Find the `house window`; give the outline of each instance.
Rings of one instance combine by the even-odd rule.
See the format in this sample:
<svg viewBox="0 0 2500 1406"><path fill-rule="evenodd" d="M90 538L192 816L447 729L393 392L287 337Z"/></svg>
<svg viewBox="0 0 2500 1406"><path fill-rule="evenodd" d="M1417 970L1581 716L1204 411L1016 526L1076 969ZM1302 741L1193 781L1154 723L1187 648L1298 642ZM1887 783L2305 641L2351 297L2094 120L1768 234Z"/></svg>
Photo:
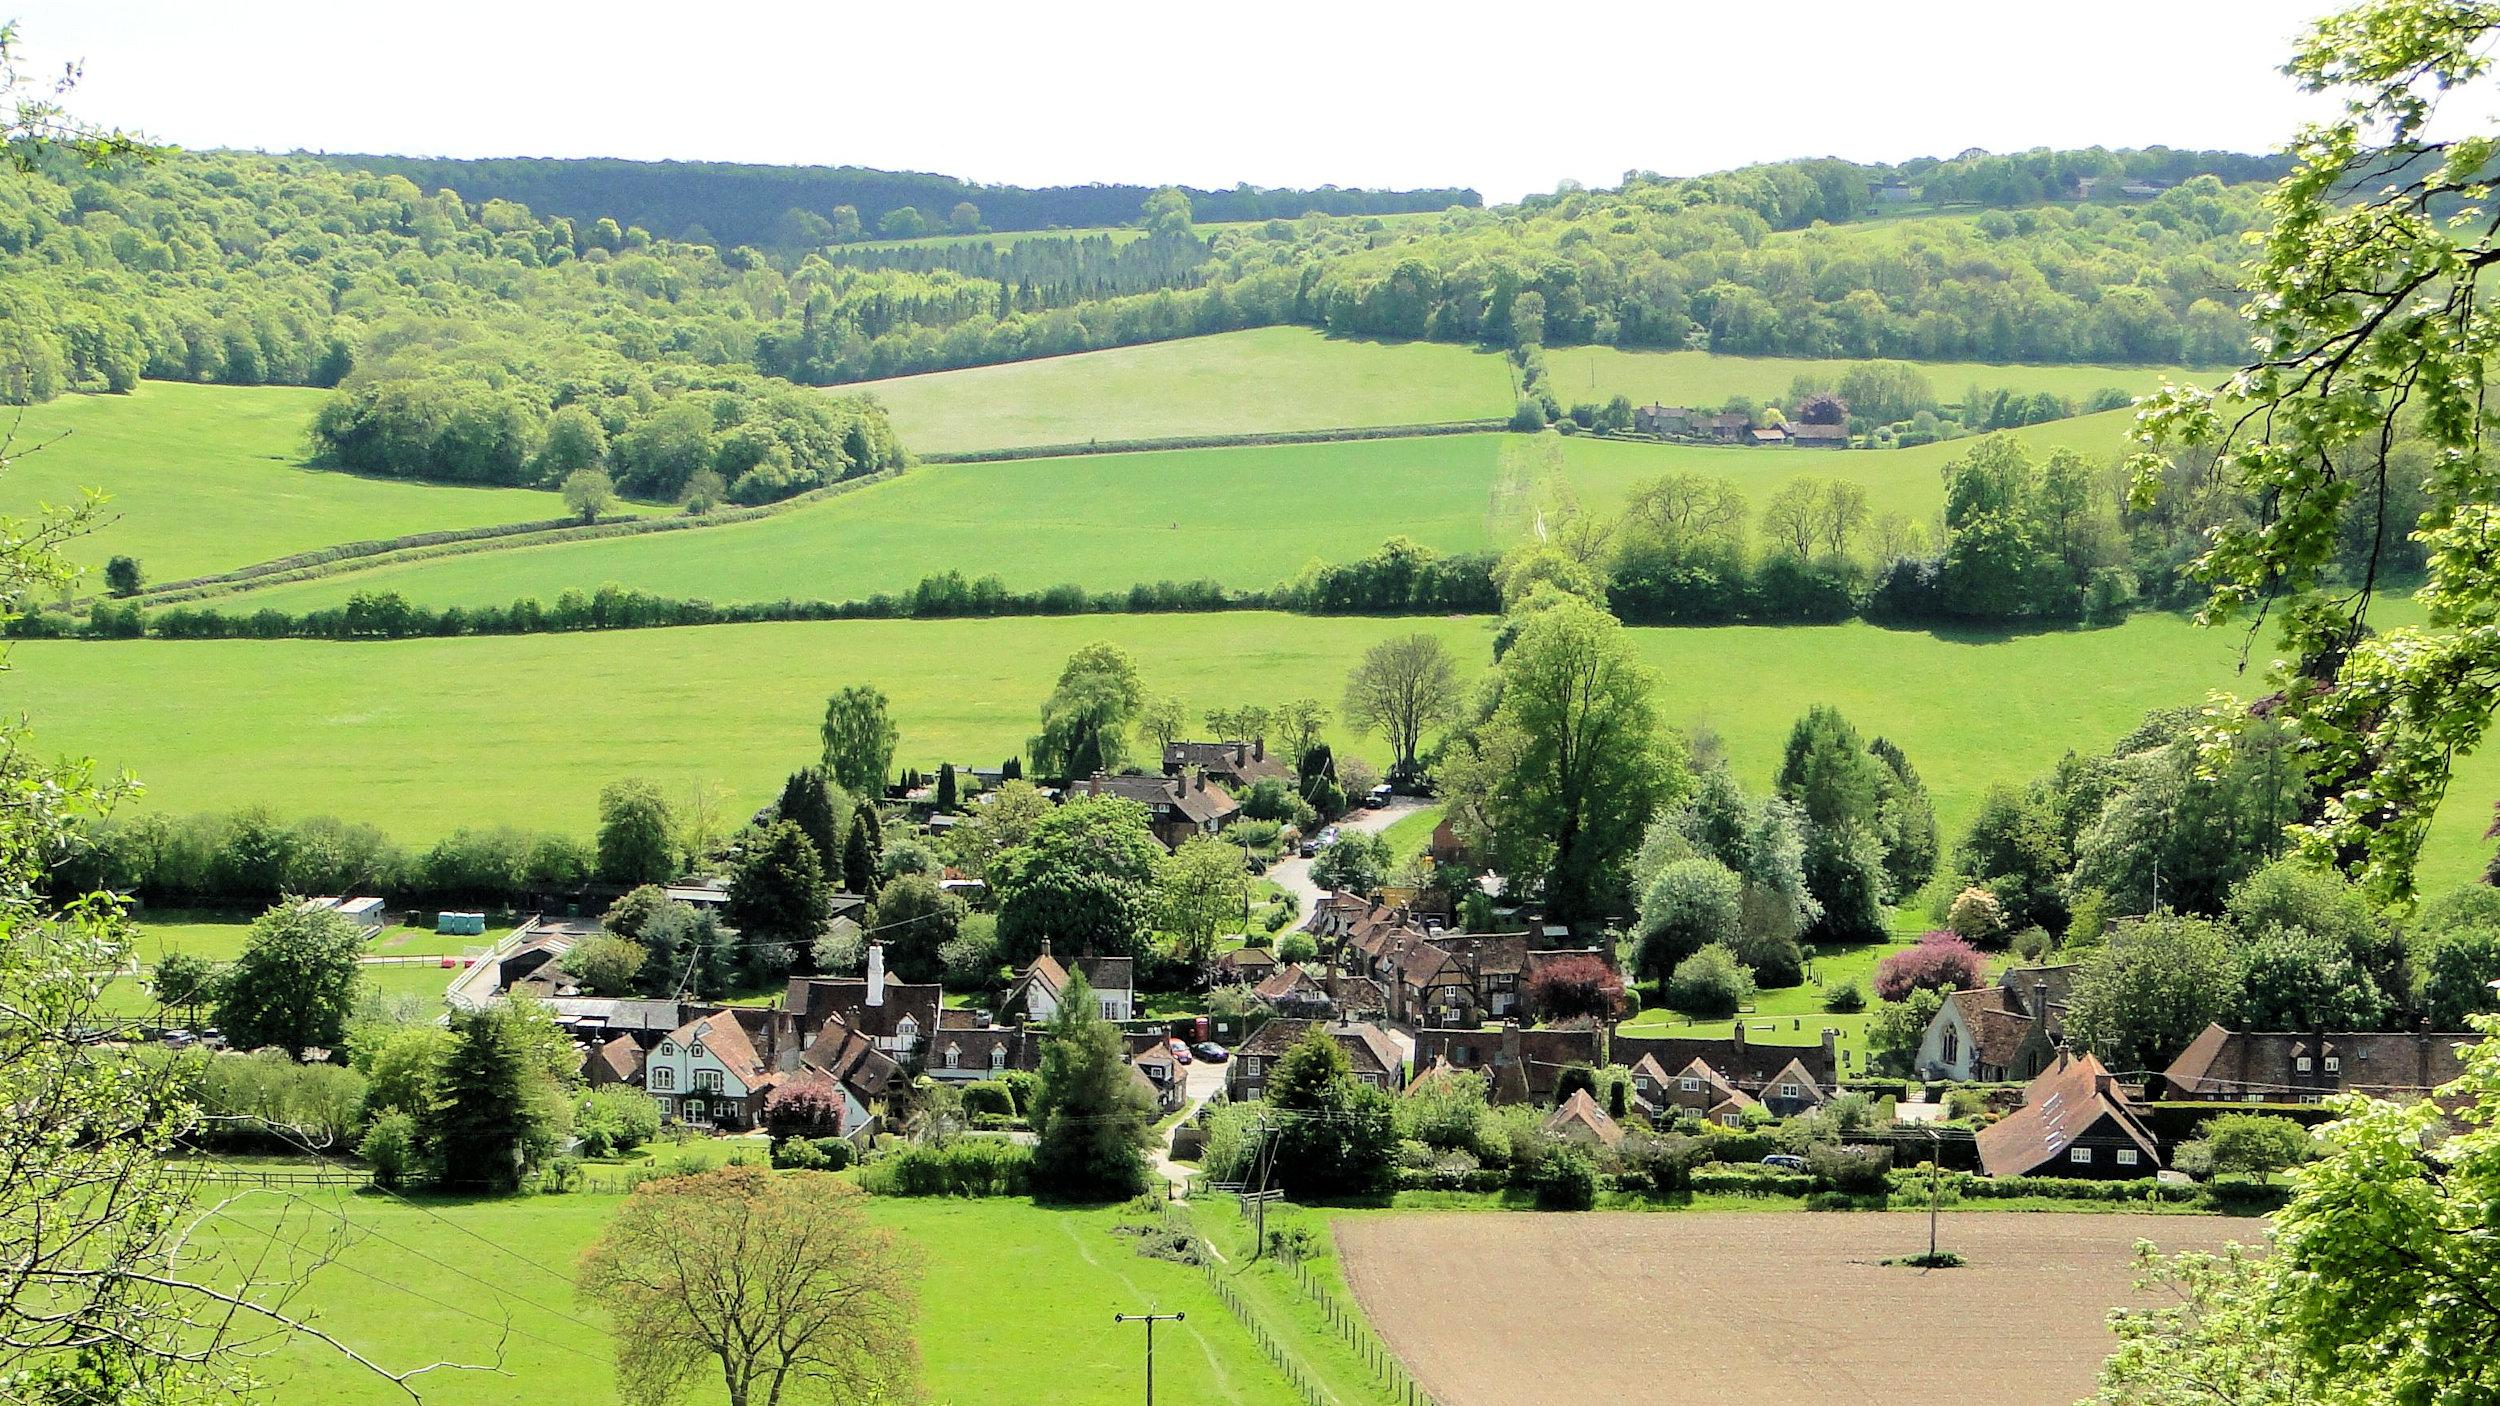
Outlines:
<svg viewBox="0 0 2500 1406"><path fill-rule="evenodd" d="M2093 1153L2091 1147L2077 1146L2070 1150L2070 1162L2080 1165L2089 1165L2093 1160Z"/></svg>
<svg viewBox="0 0 2500 1406"><path fill-rule="evenodd" d="M676 1071L671 1067L664 1065L652 1065L648 1071L648 1082L651 1089L656 1092L667 1092L674 1091L676 1087Z"/></svg>
<svg viewBox="0 0 2500 1406"><path fill-rule="evenodd" d="M2326 1073L2333 1074L2339 1074L2341 1069L2341 1060L2339 1055L2326 1055L2324 1059L2324 1068Z"/></svg>
<svg viewBox="0 0 2500 1406"><path fill-rule="evenodd" d="M2133 1148L2121 1148L2116 1150L2115 1155L2116 1164L2120 1166L2134 1166L2139 1164L2139 1153Z"/></svg>
<svg viewBox="0 0 2500 1406"><path fill-rule="evenodd" d="M1943 1032L1942 1043L1943 1059L1949 1063L1958 1062L1959 1049L1958 1032L1954 1029L1949 1027Z"/></svg>
<svg viewBox="0 0 2500 1406"><path fill-rule="evenodd" d="M694 1056L700 1056L704 1054L704 1047L699 1039L690 1044L689 1049L689 1053Z"/></svg>
<svg viewBox="0 0 2500 1406"><path fill-rule="evenodd" d="M672 1041L663 1040L659 1046L658 1051L662 1056L674 1056L677 1052L676 1047Z"/></svg>
<svg viewBox="0 0 2500 1406"><path fill-rule="evenodd" d="M708 1122L707 1106L703 1100L698 1098L689 1098L683 1103L685 1121L699 1123Z"/></svg>
<svg viewBox="0 0 2500 1406"><path fill-rule="evenodd" d="M1679 1088L1684 1092L1691 1093L1700 1091L1701 1082L1697 1077L1687 1076L1679 1079Z"/></svg>
<svg viewBox="0 0 2500 1406"><path fill-rule="evenodd" d="M1256 1056L1251 1056L1246 1060L1245 1071L1246 1076L1256 1077L1261 1072L1261 1059Z"/></svg>
<svg viewBox="0 0 2500 1406"><path fill-rule="evenodd" d="M945 1067L951 1070L960 1069L960 1050L958 1046L950 1044L945 1053Z"/></svg>
<svg viewBox="0 0 2500 1406"><path fill-rule="evenodd" d="M1780 1096L1787 1099L1795 1099L1801 1097L1800 1087L1794 1083L1785 1083L1780 1086Z"/></svg>
<svg viewBox="0 0 2500 1406"><path fill-rule="evenodd" d="M997 1045L992 1048L989 1061L992 1071L1002 1070L1006 1065L1007 1051L1003 1045Z"/></svg>
<svg viewBox="0 0 2500 1406"><path fill-rule="evenodd" d="M695 1086L698 1091L708 1093L719 1093L722 1089L722 1074L719 1070L703 1069L694 1071Z"/></svg>
<svg viewBox="0 0 2500 1406"><path fill-rule="evenodd" d="M1731 1112L1721 1115L1721 1124L1732 1129L1741 1125L1741 1114Z"/></svg>
<svg viewBox="0 0 2500 1406"><path fill-rule="evenodd" d="M916 1019L906 1014L896 1025L896 1037L907 1044L916 1040L919 1030Z"/></svg>
<svg viewBox="0 0 2500 1406"><path fill-rule="evenodd" d="M676 1117L676 1099L672 1096L662 1096L654 1099L663 1117Z"/></svg>
<svg viewBox="0 0 2500 1406"><path fill-rule="evenodd" d="M2313 1062L2310 1056L2304 1054L2296 1057L2294 1064L2296 1072L2306 1074L2312 1071Z"/></svg>

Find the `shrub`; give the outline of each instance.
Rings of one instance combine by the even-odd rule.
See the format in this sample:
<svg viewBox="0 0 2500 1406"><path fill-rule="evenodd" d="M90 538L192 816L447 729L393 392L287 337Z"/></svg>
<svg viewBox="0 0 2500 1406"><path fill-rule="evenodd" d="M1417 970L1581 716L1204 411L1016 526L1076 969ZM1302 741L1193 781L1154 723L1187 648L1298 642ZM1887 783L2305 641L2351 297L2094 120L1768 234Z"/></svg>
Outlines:
<svg viewBox="0 0 2500 1406"><path fill-rule="evenodd" d="M640 1089L618 1084L591 1089L583 1098L574 1125L584 1155L596 1158L613 1156L641 1146L657 1136L663 1121L657 1101Z"/></svg>
<svg viewBox="0 0 2500 1406"><path fill-rule="evenodd" d="M967 1085L963 1092L962 1104L964 1115L978 1126L988 1126L979 1120L989 1118L1012 1122L1018 1117L1012 1090L1002 1081L981 1081Z"/></svg>
<svg viewBox="0 0 2500 1406"><path fill-rule="evenodd" d="M824 1171L839 1171L849 1166L855 1153L852 1144L842 1137L804 1138L793 1137L774 1143L771 1154L771 1165L777 1169Z"/></svg>
<svg viewBox="0 0 2500 1406"><path fill-rule="evenodd" d="M873 1194L902 1197L939 1196L1017 1196L1029 1193L1032 1149L1000 1138L965 1137L939 1147L913 1144L865 1165L859 1178L861 1187Z"/></svg>
<svg viewBox="0 0 2500 1406"><path fill-rule="evenodd" d="M1947 925L1952 933L1971 943L1992 943L2005 935L2006 921L2003 906L1994 893L1980 887L1971 886L1965 888L1955 897L1947 911Z"/></svg>
<svg viewBox="0 0 2500 1406"><path fill-rule="evenodd" d="M1595 1203L1598 1170L1587 1152L1571 1142L1561 1142L1550 1149L1538 1169L1533 1183L1538 1209L1570 1211L1592 1209Z"/></svg>
<svg viewBox="0 0 2500 1406"><path fill-rule="evenodd" d="M1808 1170L1817 1188L1852 1195L1882 1194L1887 1188L1892 1161L1891 1149L1883 1147L1819 1144L1807 1150Z"/></svg>
<svg viewBox="0 0 2500 1406"><path fill-rule="evenodd" d="M1665 992L1666 1004L1695 1017L1722 1017L1733 1015L1742 1005L1751 1001L1757 988L1752 974L1724 943L1710 943L1676 965Z"/></svg>
<svg viewBox="0 0 2500 1406"><path fill-rule="evenodd" d="M1863 989L1854 982L1844 984L1827 992L1823 1004L1824 1009L1829 1013L1854 1014L1863 1011L1866 1004L1866 997Z"/></svg>
<svg viewBox="0 0 2500 1406"><path fill-rule="evenodd" d="M1930 931L1912 948L1885 957L1878 965L1875 978L1876 995L1886 1001L1903 1001L1913 990L1928 989L1946 991L1966 989L1978 985L1985 959L1969 942L1951 932Z"/></svg>
<svg viewBox="0 0 2500 1406"><path fill-rule="evenodd" d="M357 1154L372 1165L375 1183L387 1189L416 1185L427 1179L418 1127L414 1117L403 1111L393 1110L376 1119L357 1144Z"/></svg>
<svg viewBox="0 0 2500 1406"><path fill-rule="evenodd" d="M1619 1150L1626 1177L1644 1184L1642 1188L1659 1195L1676 1195L1690 1191L1693 1172L1708 1152L1702 1139L1672 1133L1656 1136L1637 1134L1627 1137Z"/></svg>
<svg viewBox="0 0 2500 1406"><path fill-rule="evenodd" d="M1617 1018L1622 1008L1623 978L1597 956L1585 955L1562 958L1541 964L1528 979L1524 995L1529 1008L1544 1020L1562 1020L1583 1016L1602 1021Z"/></svg>
<svg viewBox="0 0 2500 1406"><path fill-rule="evenodd" d="M1955 1088L1947 1091L1944 1102L1947 1118L1959 1121L1978 1117L1986 1111L1986 1099L1983 1091L1966 1088Z"/></svg>

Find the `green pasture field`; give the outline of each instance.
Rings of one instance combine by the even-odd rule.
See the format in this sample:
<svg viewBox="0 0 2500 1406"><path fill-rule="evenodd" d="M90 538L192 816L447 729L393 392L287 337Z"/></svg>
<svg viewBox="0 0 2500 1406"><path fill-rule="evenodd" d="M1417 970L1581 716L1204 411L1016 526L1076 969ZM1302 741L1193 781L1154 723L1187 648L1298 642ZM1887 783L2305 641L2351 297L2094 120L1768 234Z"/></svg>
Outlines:
<svg viewBox="0 0 2500 1406"><path fill-rule="evenodd" d="M373 822L404 842L423 843L455 828L511 824L590 833L599 787L621 776L649 776L674 797L713 783L729 788L731 814L767 801L789 771L814 759L824 697L853 681L882 686L903 734L897 765L992 764L1024 749L1053 678L1073 649L1103 640L1130 651L1148 688L1178 695L1192 709L1314 696L1333 706L1360 652L1386 635L1421 630L1446 639L1470 679L1489 660L1490 619L1320 618L1241 611L1234 614L796 623L579 634L375 642L18 642L8 705L35 718L43 745L134 771L150 785L142 804L173 812L252 805ZM2100 750L2156 707L2199 703L2216 688L2255 693L2259 680L2235 673L2237 635L2199 630L2176 616L2144 615L2111 629L2027 633L1883 629L1868 624L1635 630L1665 723L1714 732L1747 782L1766 784L1793 720L1816 702L1837 705L1864 731L1902 744L1933 791L1944 835L1954 840L1988 784L2028 782L2068 750ZM2478 835L2500 787L2500 758L2488 752L2463 762L2425 860L2427 884L2468 882L2488 851ZM1380 765L1384 745L1338 728L1330 739ZM2419 618L2410 606L2389 606L2380 620ZM166 680L182 680L180 703L168 706Z"/></svg>
<svg viewBox="0 0 2500 1406"><path fill-rule="evenodd" d="M18 458L0 481L0 514L25 516L39 504L72 505L90 488L109 494L107 526L70 546L72 560L96 568L116 554L136 557L151 582L177 580L344 542L564 516L560 495L540 490L431 484L365 477L306 466L306 432L326 392L305 388L204 386L148 381L127 395L70 395L11 415Z"/></svg>
<svg viewBox="0 0 2500 1406"><path fill-rule="evenodd" d="M356 592L391 590L431 607L500 605L616 583L671 597L733 602L802 598L841 600L908 591L924 577L950 570L999 575L1012 590L1072 584L1100 592L1150 582L1212 579L1232 588L1268 587L1313 561L1351 561L1398 534L1443 552L1503 549L1571 506L1611 514L1637 486L1673 472L1727 476L1758 504L1794 477L1845 478L1867 486L1872 510L1926 522L1943 508L1942 466L1972 448L1969 440L1887 450L1708 447L1593 438L1489 433L1289 446L1246 446L917 467L899 478L774 515L714 528L462 553L238 593L208 603L234 613L266 608L295 612L340 605ZM2112 412L2015 431L2036 455L2063 445L2114 462L2129 415Z"/></svg>
<svg viewBox="0 0 2500 1406"><path fill-rule="evenodd" d="M1714 408L1739 395L1761 402L1785 403L1795 378L1808 374L1834 383L1858 362L1730 355L1694 350L1665 351L1620 349L1609 346L1548 347L1548 375L1556 398L1565 404L1603 403L1620 393L1639 405L1657 403ZM2228 373L2176 367L1913 362L1942 402L1959 403L1969 388L2018 390L2027 394L2048 391L2081 403L2105 388L2141 394L2157 389L2165 380L2215 382Z"/></svg>
<svg viewBox="0 0 2500 1406"><path fill-rule="evenodd" d="M917 1331L928 1398L942 1404L1042 1398L1069 1406L1125 1406L1139 1397L1144 1363L1143 1329L1112 1322L1118 1312L1185 1312L1186 1322L1157 1325L1156 1388L1162 1400L1259 1406L1291 1398L1291 1389L1207 1286L1199 1269L1136 1255L1130 1240L1109 1233L1115 1211L1036 1207L1022 1200L877 1200L867 1213L921 1251L924 1264ZM249 1197L210 1220L210 1247L231 1260L340 1229L342 1215L358 1237L313 1274L297 1306L316 1309L318 1325L385 1366L402 1371L440 1360L494 1362L502 1340L501 1373L440 1371L416 1378L428 1406L482 1406L541 1399L606 1400L614 1393L609 1339L600 1315L571 1289L574 1266L622 1200L611 1194L421 1203L310 1192ZM404 1403L401 1389L311 1344L291 1346L263 1366L271 1403ZM687 1400L706 1404L727 1399L716 1373L697 1373Z"/></svg>
<svg viewBox="0 0 2500 1406"><path fill-rule="evenodd" d="M873 391L886 405L906 447L921 454L1121 440L1446 422L1509 415L1516 401L1510 373L1502 357L1457 344L1369 342L1330 338L1308 328L1272 327L1078 354L866 382L835 388L842 393Z"/></svg>

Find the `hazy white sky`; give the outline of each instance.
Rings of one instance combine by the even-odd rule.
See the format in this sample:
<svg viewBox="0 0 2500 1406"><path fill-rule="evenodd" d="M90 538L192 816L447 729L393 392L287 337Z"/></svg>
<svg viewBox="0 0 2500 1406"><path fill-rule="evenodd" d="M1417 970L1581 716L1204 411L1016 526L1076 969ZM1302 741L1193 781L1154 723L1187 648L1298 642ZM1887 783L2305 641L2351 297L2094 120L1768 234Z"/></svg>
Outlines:
<svg viewBox="0 0 2500 1406"><path fill-rule="evenodd" d="M551 0L0 0L34 59L86 61L80 111L182 145L469 156L604 156L866 165L1025 185L1115 181L1224 185L1473 186L1498 201L1575 179L1609 185L1632 167L1682 174L1811 154L1874 160L2039 146L2277 147L2309 108L2277 71L2302 20L2334 6L2315 0L1848 0L1558 0L1510 7L1275 0L1253 6L1122 2L1063 6L936 0L895 3L555 3Z"/></svg>

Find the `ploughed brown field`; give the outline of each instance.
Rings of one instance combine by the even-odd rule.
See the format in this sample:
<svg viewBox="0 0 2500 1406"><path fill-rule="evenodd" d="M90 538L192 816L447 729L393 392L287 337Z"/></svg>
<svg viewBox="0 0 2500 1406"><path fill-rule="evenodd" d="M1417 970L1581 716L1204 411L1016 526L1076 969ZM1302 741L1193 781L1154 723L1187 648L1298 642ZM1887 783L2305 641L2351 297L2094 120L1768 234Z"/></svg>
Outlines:
<svg viewBox="0 0 2500 1406"><path fill-rule="evenodd" d="M2105 1324L2109 1308L2148 1301L2133 1289L2132 1245L2144 1238L2169 1251L2261 1242L2263 1222L2200 1217L2001 1212L1946 1214L1940 1244L1967 1257L1967 1267L1925 1272L1879 1262L1926 1249L1927 1217L1909 1213L1408 1213L1340 1218L1335 1227L1346 1276L1376 1330L1441 1406L1580 1406L1599 1401L1708 1406L1745 1401L1892 1406L1908 1401L1951 1401L1972 1406L2068 1406L2093 1392L2098 1365L2115 1343Z"/></svg>

